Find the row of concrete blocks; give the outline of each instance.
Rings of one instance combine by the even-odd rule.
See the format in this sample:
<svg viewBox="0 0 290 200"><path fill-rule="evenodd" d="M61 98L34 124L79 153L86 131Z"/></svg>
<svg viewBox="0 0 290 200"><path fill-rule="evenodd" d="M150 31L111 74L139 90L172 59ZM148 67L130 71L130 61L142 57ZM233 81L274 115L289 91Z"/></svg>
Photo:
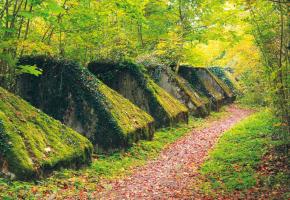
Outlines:
<svg viewBox="0 0 290 200"><path fill-rule="evenodd" d="M188 66L180 66L178 75L168 67L162 66L146 66L125 61L120 63L104 62L92 62L86 68L73 61L58 59L42 56L20 58L19 65L35 65L42 70L42 75L38 77L30 75L21 75L18 80L17 94L42 112L64 124L83 136L93 145L93 151L110 151L121 148L126 148L142 139L152 140L156 129L164 127L174 126L179 123L187 123L190 115L197 117L205 117L213 110L219 110L222 105L232 102L235 98L235 94L231 88L207 69ZM58 166L57 162L49 167L42 167L41 161L31 161L32 172L28 173L23 169L17 171L12 168L17 160L12 160L9 168L9 159L0 159L0 165L8 161L8 169L0 169L16 174L18 178L38 177ZM81 149L86 152L86 159L78 163L81 165L90 162L91 147ZM52 144L47 144L47 148L38 151L56 151ZM30 142L26 142L23 148L27 151L31 151L28 146ZM25 140L25 130L20 135ZM59 163L65 163L60 156ZM17 108L18 112L22 112L21 108ZM36 165L40 166L34 171ZM2 100L3 106L6 101ZM0 157L5 158L5 154ZM74 158L74 162L79 159ZM46 153L45 157L50 156ZM75 165L71 163L67 165Z"/></svg>

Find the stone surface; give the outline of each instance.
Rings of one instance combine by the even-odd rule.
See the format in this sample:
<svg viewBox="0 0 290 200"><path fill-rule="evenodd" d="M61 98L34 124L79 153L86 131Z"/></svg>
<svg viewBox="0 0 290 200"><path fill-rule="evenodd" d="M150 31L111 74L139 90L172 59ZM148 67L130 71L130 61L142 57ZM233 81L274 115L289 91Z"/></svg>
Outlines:
<svg viewBox="0 0 290 200"><path fill-rule="evenodd" d="M92 150L93 148L91 143L83 136L48 116L39 110L33 107L19 97L8 92L0 87L0 171L0 175L7 176L5 177L20 179L28 179L41 177L54 170L61 167L70 167L77 168L83 165L90 163Z"/></svg>
<svg viewBox="0 0 290 200"><path fill-rule="evenodd" d="M156 84L146 73L144 66L140 65L130 62L110 63L98 62L91 62L88 67L90 71L112 88L117 91L136 105L147 112L153 116L156 122L156 127L162 127L171 126L176 124L180 122L188 122L188 109L181 103Z"/></svg>
<svg viewBox="0 0 290 200"><path fill-rule="evenodd" d="M100 81L85 68L81 67L78 63L71 61L41 56L36 57L25 57L20 60L20 64L27 64L34 65L43 70L43 74L38 77L23 74L19 80L19 94L33 105L42 110L49 115L61 121L86 136L93 144L96 150L108 150L116 148L121 148L129 146L141 139L152 139L154 131L154 119L148 114L136 106Z"/></svg>

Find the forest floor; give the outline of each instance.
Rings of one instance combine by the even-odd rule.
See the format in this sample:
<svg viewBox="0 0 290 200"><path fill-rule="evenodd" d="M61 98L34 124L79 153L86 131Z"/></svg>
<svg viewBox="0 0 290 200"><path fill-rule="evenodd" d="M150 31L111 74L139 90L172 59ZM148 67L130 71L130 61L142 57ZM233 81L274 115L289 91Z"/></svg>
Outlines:
<svg viewBox="0 0 290 200"><path fill-rule="evenodd" d="M252 113L253 111L247 109L243 109L234 105L226 107L226 110L229 114L222 118L213 121L204 128L195 128L188 134L167 147L167 148L163 150L157 159L150 161L144 166L135 168L130 176L123 179L112 180L108 181L106 180L100 183L103 189L98 192L95 197L98 199L195 199L199 198L198 194L194 195L191 184L196 176L197 170L207 157L209 150L213 147L220 136L238 122Z"/></svg>
<svg viewBox="0 0 290 200"><path fill-rule="evenodd" d="M272 114L265 109L255 112L251 109L243 108L235 104L223 107L219 112L213 112L207 118L190 118L189 124L180 124L176 127L160 129L156 132L152 141L139 141L130 148L106 154L98 154L94 155L92 164L79 170L67 169L56 171L50 176L44 179L29 181L13 181L0 177L0 199L6 200L23 199L40 199L59 200L66 199L73 200L78 199L82 200L99 199L212 199L290 199L290 177L287 154L277 154L276 148L282 145L280 140L273 140L273 133L280 130L280 125Z"/></svg>

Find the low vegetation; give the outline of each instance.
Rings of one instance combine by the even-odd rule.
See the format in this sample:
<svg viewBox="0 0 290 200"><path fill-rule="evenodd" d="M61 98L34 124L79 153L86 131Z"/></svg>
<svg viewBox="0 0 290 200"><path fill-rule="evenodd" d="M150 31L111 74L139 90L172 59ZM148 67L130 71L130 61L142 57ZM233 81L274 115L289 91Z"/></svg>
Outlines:
<svg viewBox="0 0 290 200"><path fill-rule="evenodd" d="M287 179L289 187L289 172L286 167L287 158L277 154L277 151L272 151L282 145L286 145L280 140L273 140L273 136L277 131L280 124L278 120L268 111L261 111L249 117L235 126L224 134L210 154L208 160L201 166L199 180L196 184L195 188L199 188L205 194L213 197L217 195L247 195L249 192L252 196L256 193L262 194L263 189L269 193L268 197L277 197L286 199L285 192L280 192L287 189ZM280 168L276 166L278 164L272 161L279 158Z"/></svg>
<svg viewBox="0 0 290 200"><path fill-rule="evenodd" d="M7 179L0 179L0 197L7 200L19 198L30 199L34 199L48 197L75 197L81 195L89 196L98 191L100 185L98 184L101 180L106 179L120 178L131 173L131 169L134 167L144 165L146 161L156 158L163 149L189 132L192 128L206 126L211 121L219 118L228 114L229 113L223 111L218 113L212 113L210 117L206 119L196 118L190 118L189 124L180 124L178 127L174 128L161 129L160 131L156 132L153 141L142 141L126 151L116 152L109 155L102 154L100 155L95 155L91 166L78 171L74 170L64 170L57 172L51 177L41 180L33 182L28 182L10 181Z"/></svg>

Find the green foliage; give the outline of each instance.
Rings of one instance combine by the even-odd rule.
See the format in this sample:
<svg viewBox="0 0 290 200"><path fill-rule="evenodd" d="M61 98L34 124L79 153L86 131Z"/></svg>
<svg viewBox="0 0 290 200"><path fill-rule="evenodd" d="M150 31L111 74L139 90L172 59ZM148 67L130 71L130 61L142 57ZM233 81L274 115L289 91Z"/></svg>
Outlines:
<svg viewBox="0 0 290 200"><path fill-rule="evenodd" d="M192 2L187 0L178 1L174 0L164 0L160 1L152 0L133 0L82 1L72 0L24 1L0 2L0 54L8 54L17 60L18 56L33 54L45 54L61 56L79 61L83 63L97 59L108 59L118 60L126 57L135 58L142 54L153 53L167 63L183 62L191 59L192 55L187 54L194 44L218 38L222 40L235 40L235 32L227 30L226 25L235 21L234 10L224 10L224 1L213 2L209 0Z"/></svg>
<svg viewBox="0 0 290 200"><path fill-rule="evenodd" d="M257 107L266 106L270 104L269 99L270 101L270 90L267 85L266 76L266 75L262 70L256 71L253 72L251 69L249 69L244 71L244 72L240 77L240 81L242 85L243 97L239 98L239 102L244 105ZM264 89L267 88L266 90Z"/></svg>
<svg viewBox="0 0 290 200"><path fill-rule="evenodd" d="M202 184L204 191L213 195L214 195L215 191L219 193L226 193L231 192L234 190L246 190L256 185L258 176L257 171L259 164L261 164L262 158L265 154L270 149L273 144L271 138L274 130L273 126L277 121L269 111L261 111L244 120L225 133L221 138L216 146L210 154L208 159L202 166L200 171L205 180Z"/></svg>
<svg viewBox="0 0 290 200"><path fill-rule="evenodd" d="M267 92L271 98L261 101L271 105L285 118L289 121L289 91L289 79L287 75L288 57L287 40L288 36L287 25L287 3L282 3L259 0L247 1L214 1L164 0L160 1L152 0L124 0L90 1L64 0L32 1L20 0L7 3L0 3L0 84L8 89L15 88L15 64L21 55L40 54L59 56L76 60L84 64L93 60L108 59L118 61L127 58L135 59L141 56L148 55L159 58L163 64L185 64L209 66L214 65L222 65L247 70L240 76L249 76L248 80L252 82L257 81L246 71L250 70L259 77L261 70L265 79L260 82L266 83L255 86L256 94L263 96ZM32 67L20 71L39 74ZM248 87L247 82L244 87Z"/></svg>
<svg viewBox="0 0 290 200"><path fill-rule="evenodd" d="M261 82L264 83L263 89L267 91L265 93L269 96L268 103L274 108L276 113L289 127L290 120L289 111L290 113L289 94L289 87L290 83L289 74L289 49L288 45L289 31L289 22L288 20L289 16L288 9L289 6L287 1L274 1L270 3L260 0L247 3L247 8L251 15L246 19L252 26L250 30L255 39L256 44L260 50L262 63L262 73L258 74L258 77L263 74Z"/></svg>
<svg viewBox="0 0 290 200"><path fill-rule="evenodd" d="M206 126L208 122L222 117L226 114L225 112L213 113L208 119L192 118L191 117L188 124L181 124L174 128L167 128L157 131L153 141L141 141L125 151L116 152L108 155L104 154L94 155L94 159L92 165L87 168L82 169L78 171L72 170L63 170L55 173L52 177L36 182L23 182L15 181L11 182L6 179L0 179L0 198L14 199L19 198L33 199L42 198L55 194L59 198L69 197L74 198L79 195L81 191L85 190L88 194L95 193L99 186L98 185L99 181L105 178L110 179L119 178L127 175L131 173L133 168L135 167L144 165L149 160L156 158L162 150L172 143L176 141L190 131L192 128Z"/></svg>
<svg viewBox="0 0 290 200"><path fill-rule="evenodd" d="M90 162L92 150L92 145L88 140L76 132L66 127L59 122L51 118L29 105L28 103L0 88L0 121L1 141L0 146L3 170L14 174L17 179L25 179L38 177L53 169L61 167L79 166Z"/></svg>
<svg viewBox="0 0 290 200"><path fill-rule="evenodd" d="M21 76L19 80L25 87L20 89L20 95L34 105L53 117L80 131L84 135L89 138L96 148L108 150L112 148L126 147L131 145L140 139L152 139L154 130L153 123L153 118L117 93L105 85L86 69L82 67L77 63L72 61L61 59L55 59L45 56L23 57L20 61L20 65L35 65L43 71L42 76L38 77L26 75Z"/></svg>
<svg viewBox="0 0 290 200"><path fill-rule="evenodd" d="M140 64L136 64L132 61L112 62L91 62L88 66L89 70L108 85L119 92L138 106L153 116L156 121L156 126L161 127L170 126L182 121L187 123L188 117L188 111L186 107L160 87L152 80L146 72L144 66ZM132 80L130 83L136 82L137 84L136 89L135 87L126 85L127 80L123 77L128 74ZM142 97L135 94L130 95L125 92L134 89L137 94L137 92L142 93ZM121 88L123 84L123 88Z"/></svg>
<svg viewBox="0 0 290 200"><path fill-rule="evenodd" d="M42 70L40 70L34 65L35 66L25 65L19 65L18 68L18 73L22 74L24 73L33 75L38 76L42 74Z"/></svg>

